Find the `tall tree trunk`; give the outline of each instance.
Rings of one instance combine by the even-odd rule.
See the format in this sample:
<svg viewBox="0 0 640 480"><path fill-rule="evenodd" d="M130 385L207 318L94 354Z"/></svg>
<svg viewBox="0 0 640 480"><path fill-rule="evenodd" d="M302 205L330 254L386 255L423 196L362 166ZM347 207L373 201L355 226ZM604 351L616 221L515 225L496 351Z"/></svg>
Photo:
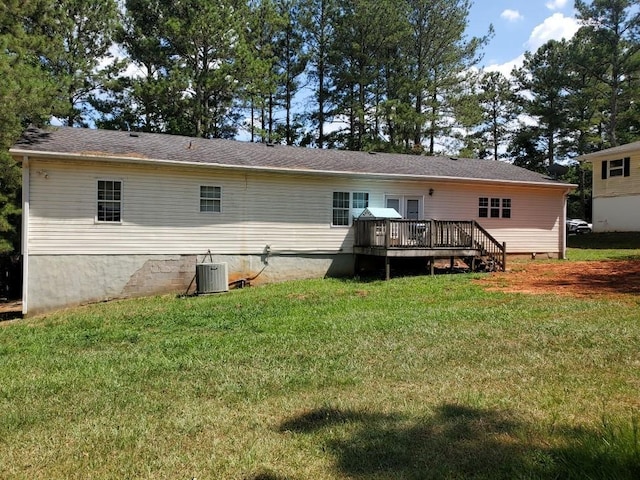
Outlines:
<svg viewBox="0 0 640 480"><path fill-rule="evenodd" d="M324 83L324 61L320 61L318 66L319 72L319 80L318 103L318 138L317 145L321 150L324 146L325 139L324 138L324 124L325 120L324 115L325 96Z"/></svg>

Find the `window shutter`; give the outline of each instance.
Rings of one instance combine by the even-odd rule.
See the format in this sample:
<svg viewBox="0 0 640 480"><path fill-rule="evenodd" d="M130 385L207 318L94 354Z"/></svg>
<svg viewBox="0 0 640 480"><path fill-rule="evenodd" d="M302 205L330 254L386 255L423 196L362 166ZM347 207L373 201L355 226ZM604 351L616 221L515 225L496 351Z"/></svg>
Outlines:
<svg viewBox="0 0 640 480"><path fill-rule="evenodd" d="M623 166L624 172L624 176L626 177L630 176L630 157L625 157L624 160Z"/></svg>
<svg viewBox="0 0 640 480"><path fill-rule="evenodd" d="M602 164L601 178L604 180L605 179L607 179L607 171L608 163L607 161L603 161Z"/></svg>

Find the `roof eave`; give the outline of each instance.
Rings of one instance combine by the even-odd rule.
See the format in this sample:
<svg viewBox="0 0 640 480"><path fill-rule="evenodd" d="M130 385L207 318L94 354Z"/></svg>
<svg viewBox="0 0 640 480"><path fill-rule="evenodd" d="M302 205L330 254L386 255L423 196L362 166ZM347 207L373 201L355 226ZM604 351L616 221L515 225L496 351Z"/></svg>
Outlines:
<svg viewBox="0 0 640 480"><path fill-rule="evenodd" d="M580 162L591 162L602 159L606 159L611 158L612 155L622 155L629 154L633 152L638 152L640 149L640 142L635 142L628 144L610 148L587 154L581 155L574 159Z"/></svg>
<svg viewBox="0 0 640 480"><path fill-rule="evenodd" d="M142 158L112 155L89 155L64 152L57 152L30 150L12 148L8 151L20 164L24 157L36 157L50 159L71 159L79 161L94 161L115 162L143 165L187 166L205 168L218 168L230 170L249 171L272 173L297 174L331 176L344 176L386 179L446 181L468 183L485 183L515 185L522 185L565 189L578 187L574 184L515 180L491 179L468 177L381 173L307 169L296 169L280 167L254 166L221 164L221 163L181 161L150 158Z"/></svg>

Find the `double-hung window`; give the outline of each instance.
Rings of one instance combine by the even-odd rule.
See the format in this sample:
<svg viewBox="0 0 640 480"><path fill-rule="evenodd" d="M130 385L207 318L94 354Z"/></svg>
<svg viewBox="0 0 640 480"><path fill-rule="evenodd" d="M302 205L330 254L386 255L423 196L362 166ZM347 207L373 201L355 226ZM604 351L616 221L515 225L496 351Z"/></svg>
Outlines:
<svg viewBox="0 0 640 480"><path fill-rule="evenodd" d="M355 209L364 209L368 207L369 194L365 192L354 192L352 195L352 207Z"/></svg>
<svg viewBox="0 0 640 480"><path fill-rule="evenodd" d="M604 161L602 163L602 173L601 178L604 180L608 178L615 177L626 177L630 176L630 157L627 157L619 159Z"/></svg>
<svg viewBox="0 0 640 480"><path fill-rule="evenodd" d="M511 218L511 199L509 198L503 198L502 201L502 218Z"/></svg>
<svg viewBox="0 0 640 480"><path fill-rule="evenodd" d="M488 211L489 201L488 197L480 197L479 200L479 206L478 217L483 218L487 218L488 216Z"/></svg>
<svg viewBox="0 0 640 480"><path fill-rule="evenodd" d="M499 198L479 197L478 208L478 218L511 218L511 198Z"/></svg>
<svg viewBox="0 0 640 480"><path fill-rule="evenodd" d="M350 211L349 205L350 201L350 192L333 192L333 211L332 224L336 226L348 226L350 223L349 213Z"/></svg>
<svg viewBox="0 0 640 480"><path fill-rule="evenodd" d="M98 222L111 222L118 223L122 221L122 181L116 180L97 180L97 214L96 218Z"/></svg>
<svg viewBox="0 0 640 480"><path fill-rule="evenodd" d="M491 198L490 201L490 217L493 218L499 218L500 216L500 199L498 198Z"/></svg>
<svg viewBox="0 0 640 480"><path fill-rule="evenodd" d="M221 212L221 187L217 186L200 186L200 212L210 212L217 213Z"/></svg>
<svg viewBox="0 0 640 480"><path fill-rule="evenodd" d="M337 226L350 226L352 218L355 214L361 213L364 209L368 207L369 195L367 192L333 192L332 215L332 225Z"/></svg>

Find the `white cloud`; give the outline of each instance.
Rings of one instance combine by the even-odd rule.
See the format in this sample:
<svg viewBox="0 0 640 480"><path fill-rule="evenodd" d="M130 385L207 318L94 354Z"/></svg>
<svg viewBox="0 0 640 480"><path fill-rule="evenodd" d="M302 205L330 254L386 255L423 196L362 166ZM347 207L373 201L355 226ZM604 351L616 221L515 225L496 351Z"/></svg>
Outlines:
<svg viewBox="0 0 640 480"><path fill-rule="evenodd" d="M524 61L524 53L516 58L510 61L500 64L492 64L485 67L484 70L489 72L494 71L499 72L509 79L512 69L521 67Z"/></svg>
<svg viewBox="0 0 640 480"><path fill-rule="evenodd" d="M545 19L544 22L536 26L533 30L526 44L528 50L535 51L549 40L571 39L580 27L577 20L572 17L566 17L561 13L554 13L553 15Z"/></svg>
<svg viewBox="0 0 640 480"><path fill-rule="evenodd" d="M567 4L569 0L550 0L545 4L548 9L553 10L560 10L564 8Z"/></svg>
<svg viewBox="0 0 640 480"><path fill-rule="evenodd" d="M524 18L520 13L519 11L510 9L506 9L500 14L501 18L508 20L506 21L514 22L520 20Z"/></svg>

